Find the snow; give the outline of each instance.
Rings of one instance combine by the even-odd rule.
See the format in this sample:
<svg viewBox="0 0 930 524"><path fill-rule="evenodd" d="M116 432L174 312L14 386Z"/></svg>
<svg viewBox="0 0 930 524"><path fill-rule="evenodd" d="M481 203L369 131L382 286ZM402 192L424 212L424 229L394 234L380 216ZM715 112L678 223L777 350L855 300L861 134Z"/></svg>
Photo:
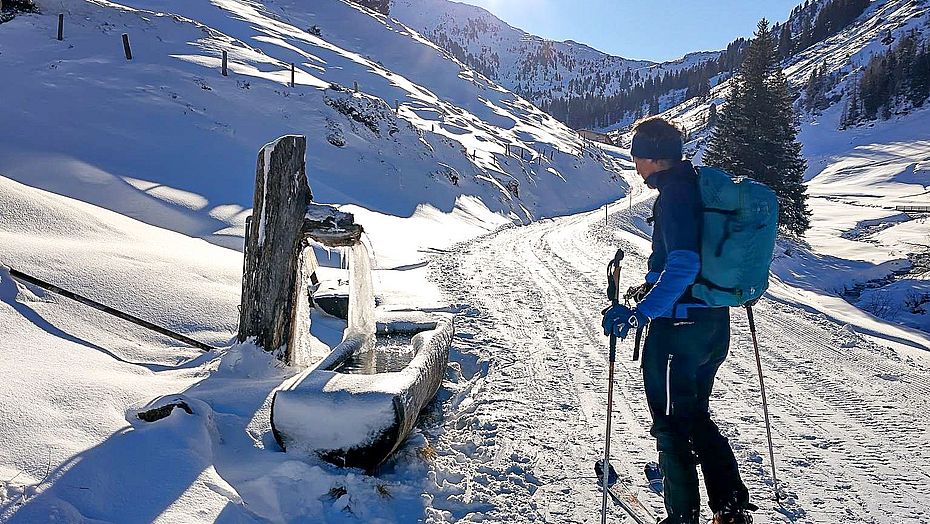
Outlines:
<svg viewBox="0 0 930 524"><path fill-rule="evenodd" d="M225 345L236 328L238 296L241 285L241 255L236 252L143 223L111 211L26 186L0 176L0 251L3 264L51 283L209 344ZM139 330L130 330L131 337L125 340L115 337L109 341L129 357L164 362L192 355L189 349L176 348L170 357L139 346L139 342L166 343L165 339ZM78 335L90 335L102 326L88 328L78 321L61 327ZM108 319L103 329L114 326Z"/></svg>
<svg viewBox="0 0 930 524"><path fill-rule="evenodd" d="M572 131L516 96L485 80L461 76L463 67L392 20L372 16L338 0L311 5L279 1L264 6L203 0L173 4L169 13L162 2L95 3L76 0L46 0L43 15L22 15L4 25L0 47L21 50L0 55L0 63L11 78L29 79L29 83L3 83L0 120L19 123L0 130L0 173L14 180L91 203L152 224L229 247L241 248L242 229L253 198L255 155L261 145L285 133L308 136L308 175L316 201L354 204L395 216L409 216L423 203L449 213L460 195L474 195L490 210L523 222L538 214L570 213L620 197L624 189L616 183L622 162L577 155L583 144ZM506 143L527 150L558 151L551 166L502 156ZM341 103L363 109L371 128L336 109ZM118 35L129 32L135 55L131 62L122 57ZM55 30L58 12L66 13L65 42L47 38ZM229 51L230 77L220 77L217 67L221 50ZM298 65L297 88L288 87L291 61ZM512 179L521 187L519 198L502 189ZM453 184L436 163L449 166L459 177ZM333 84L351 87L357 81L360 93L329 88ZM313 24L323 28L320 38L303 30ZM332 145L329 136L342 137L343 147ZM546 172L554 166L568 181ZM400 101L400 113L394 115L394 100Z"/></svg>
<svg viewBox="0 0 930 524"><path fill-rule="evenodd" d="M15 522L595 522L599 496L590 467L601 452L606 394L605 341L599 330L605 262L619 243L627 250L622 286L640 283L648 250L650 192L635 179L625 150L584 144L576 135L506 89L461 66L403 24L337 0L250 3L198 0L182 2L45 0L42 15L22 15L0 26L0 100L0 202L0 262L221 348L204 353L0 274L0 442L0 520ZM779 511L766 498L770 484L754 361L744 314L734 310L731 353L711 402L761 510L755 522L864 522L918 524L930 519L926 490L930 340L925 313L913 313L905 304L929 290L926 276L908 272L877 288L866 285L912 267L907 256L927 250L927 217L904 218L893 206L928 202L928 110L840 133L837 106L802 124L814 226L805 243L781 243L770 292L756 309L779 468L792 499ZM281 452L270 431L271 395L301 374L247 343L234 345L241 280L242 230L254 193L255 156L260 145L289 132L308 136L308 174L316 201L336 203L366 228L379 326L410 308L458 315L448 371L435 403L394 459L374 477ZM926 4L889 0L874 2L871 17L806 54L788 74L793 83L804 81L804 66L827 56L831 69L865 61L885 28L903 31L926 22ZM646 493L640 467L655 455L637 362L620 360L615 398L615 465ZM342 341L344 325L313 311L314 350L327 350ZM351 433L378 419L369 406L350 414L342 404L325 413ZM137 419L140 410L181 400L193 408L149 424ZM340 257L318 271L325 281L346 278ZM695 102L671 112L695 123L707 104ZM555 151L554 161L523 161L505 147L534 153ZM136 58L124 61L118 39L128 31ZM58 11L66 13L65 42L53 40ZM229 50L231 77L218 76L218 56ZM372 127L333 107L362 109ZM298 65L298 88L287 88L291 61ZM359 81L361 93L327 87ZM857 299L838 294L864 285ZM319 38L303 29L319 25Z"/></svg>
<svg viewBox="0 0 930 524"><path fill-rule="evenodd" d="M317 450L351 449L369 444L378 431L393 424L396 419L392 393L368 390L371 385L370 375L349 375L319 370L312 373L299 375L299 388L278 394L275 406L275 425L279 432L286 437L286 445L289 453L312 458Z"/></svg>

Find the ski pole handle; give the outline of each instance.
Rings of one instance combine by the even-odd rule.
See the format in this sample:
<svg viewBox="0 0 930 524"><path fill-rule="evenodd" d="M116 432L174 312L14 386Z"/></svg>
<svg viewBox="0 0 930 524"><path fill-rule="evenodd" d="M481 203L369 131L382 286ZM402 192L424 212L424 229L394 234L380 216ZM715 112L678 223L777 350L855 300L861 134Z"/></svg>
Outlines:
<svg viewBox="0 0 930 524"><path fill-rule="evenodd" d="M620 293L619 288L619 284L621 269L621 262L625 256L622 248L618 248L614 257L608 265L608 271L612 286L612 290L614 290L614 296L610 297L612 305L619 304ZM616 358L617 337L612 333L609 339L609 361L611 364L615 362Z"/></svg>
<svg viewBox="0 0 930 524"><path fill-rule="evenodd" d="M615 296L610 297L613 304L619 304L620 294L619 285L621 269L621 262L624 258L624 253L622 248L618 248L613 259L609 265L612 269L610 277L612 279L613 287L615 291Z"/></svg>

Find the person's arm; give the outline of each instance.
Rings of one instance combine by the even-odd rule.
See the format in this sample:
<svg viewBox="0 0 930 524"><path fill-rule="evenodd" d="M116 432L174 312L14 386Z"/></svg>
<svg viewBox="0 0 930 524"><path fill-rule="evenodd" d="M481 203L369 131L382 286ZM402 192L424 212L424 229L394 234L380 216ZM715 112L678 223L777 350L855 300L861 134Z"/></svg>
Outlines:
<svg viewBox="0 0 930 524"><path fill-rule="evenodd" d="M637 310L650 318L656 318L668 313L685 292L695 281L700 271L700 239L701 213L699 196L693 193L699 189L691 184L674 184L669 187L663 201L661 233L668 252L664 269L657 276L655 285L637 306Z"/></svg>

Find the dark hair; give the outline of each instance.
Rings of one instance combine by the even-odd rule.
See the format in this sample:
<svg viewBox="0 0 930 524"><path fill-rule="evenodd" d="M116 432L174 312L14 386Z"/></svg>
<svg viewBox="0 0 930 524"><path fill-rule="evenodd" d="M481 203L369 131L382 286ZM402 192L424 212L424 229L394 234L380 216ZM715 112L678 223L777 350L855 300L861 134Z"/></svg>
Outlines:
<svg viewBox="0 0 930 524"><path fill-rule="evenodd" d="M634 139L633 156L645 158L679 160L683 157L681 153L683 138L683 133L678 127L661 117L655 116L637 122L633 127Z"/></svg>

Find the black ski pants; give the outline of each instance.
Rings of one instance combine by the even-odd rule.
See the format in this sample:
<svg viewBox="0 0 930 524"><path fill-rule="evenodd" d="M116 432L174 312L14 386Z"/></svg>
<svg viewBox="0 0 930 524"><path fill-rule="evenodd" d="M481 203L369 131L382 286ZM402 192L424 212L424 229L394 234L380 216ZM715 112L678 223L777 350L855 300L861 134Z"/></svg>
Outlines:
<svg viewBox="0 0 930 524"><path fill-rule="evenodd" d="M727 441L709 415L709 400L717 370L729 354L729 308L692 308L685 319L658 318L650 322L643 352L643 370L645 390L653 421L651 433L656 439L660 466L664 479L664 492L669 524L690 524L699 522L700 499L696 465L701 466L709 498L708 503L714 513L729 504L744 505L748 500L748 492L741 480L735 458Z"/></svg>

